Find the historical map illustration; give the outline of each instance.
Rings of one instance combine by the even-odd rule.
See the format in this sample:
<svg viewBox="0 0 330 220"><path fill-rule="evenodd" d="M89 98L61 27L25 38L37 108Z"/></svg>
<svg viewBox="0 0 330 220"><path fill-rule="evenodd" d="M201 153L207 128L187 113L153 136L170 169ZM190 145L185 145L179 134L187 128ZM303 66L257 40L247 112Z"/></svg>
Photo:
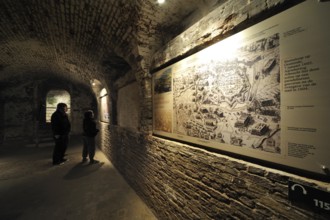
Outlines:
<svg viewBox="0 0 330 220"><path fill-rule="evenodd" d="M187 62L186 68L181 68L173 74L173 133L192 137L218 143L224 143L235 147L239 146L279 154L281 153L280 142L280 64L279 39L280 35L278 33L265 37L242 46L237 49L235 58L228 59L218 58L215 56L210 57L206 62Z"/></svg>

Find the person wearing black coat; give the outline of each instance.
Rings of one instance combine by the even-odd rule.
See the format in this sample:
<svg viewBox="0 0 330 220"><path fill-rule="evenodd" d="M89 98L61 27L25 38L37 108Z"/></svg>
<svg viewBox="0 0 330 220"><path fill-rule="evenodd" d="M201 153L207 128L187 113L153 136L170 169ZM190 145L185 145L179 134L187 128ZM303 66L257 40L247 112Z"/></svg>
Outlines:
<svg viewBox="0 0 330 220"><path fill-rule="evenodd" d="M69 134L71 130L71 126L67 113L66 113L68 109L66 104L64 103L58 103L57 108L57 110L52 114L51 119L51 124L55 145L53 153L53 165L60 165L64 163L67 159L64 158L66 150L68 146L69 138Z"/></svg>
<svg viewBox="0 0 330 220"><path fill-rule="evenodd" d="M95 151L95 137L99 131L96 127L96 123L94 120L94 114L92 110L89 110L85 112L83 122L83 147L82 156L83 158L82 163L87 162L87 157L88 155L90 162L88 163L93 164L98 163L99 161L94 159Z"/></svg>

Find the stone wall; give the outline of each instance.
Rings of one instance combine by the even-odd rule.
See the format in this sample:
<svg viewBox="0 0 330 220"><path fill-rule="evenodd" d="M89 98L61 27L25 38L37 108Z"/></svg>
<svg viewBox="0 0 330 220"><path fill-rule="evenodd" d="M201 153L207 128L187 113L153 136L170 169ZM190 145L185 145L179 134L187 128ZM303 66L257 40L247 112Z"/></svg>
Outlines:
<svg viewBox="0 0 330 220"><path fill-rule="evenodd" d="M288 184L289 180L325 190L330 186L325 183L247 162L184 144L152 136L145 136L139 133L129 131L119 127L101 123L102 149L127 181L154 212L158 219L325 219L330 217L293 205L288 199Z"/></svg>
<svg viewBox="0 0 330 220"><path fill-rule="evenodd" d="M330 189L329 183L291 173L280 169L269 168L265 165L257 164L237 158L159 137L151 135L151 130L140 129L141 132L136 132L117 126L101 122L100 127L99 143L101 148L126 180L151 208L159 219L322 219L330 219L327 215L291 203L288 198L288 182L293 181L326 191ZM161 68L220 39L244 29L259 21L286 9L300 1L275 0L271 1L252 1L232 0L225 3L172 41L154 56L153 68ZM150 78L146 78L142 87L141 107L146 115L140 119L143 128L151 128L151 120L150 115L151 109L150 84Z"/></svg>
<svg viewBox="0 0 330 220"><path fill-rule="evenodd" d="M118 125L122 127L138 130L139 125L140 105L139 92L139 88L137 82L134 82L120 89L119 88L118 97L117 107L118 119Z"/></svg>
<svg viewBox="0 0 330 220"><path fill-rule="evenodd" d="M222 5L210 13L198 22L193 25L184 32L171 41L166 44L164 48L153 55L153 59L152 68L162 68L162 66L170 64L202 49L209 46L214 43L249 27L284 10L289 8L298 3L304 0L295 0L287 1L289 0L256 1L235 0L231 1L227 1Z"/></svg>
<svg viewBox="0 0 330 220"><path fill-rule="evenodd" d="M34 129L34 122L35 118L33 113L36 108L33 104L34 96L34 86L32 82L26 82L17 84L18 83L7 84L7 86L2 89L0 96L3 106L3 119L4 117L3 126L3 138L5 139L23 136L27 137L33 135Z"/></svg>

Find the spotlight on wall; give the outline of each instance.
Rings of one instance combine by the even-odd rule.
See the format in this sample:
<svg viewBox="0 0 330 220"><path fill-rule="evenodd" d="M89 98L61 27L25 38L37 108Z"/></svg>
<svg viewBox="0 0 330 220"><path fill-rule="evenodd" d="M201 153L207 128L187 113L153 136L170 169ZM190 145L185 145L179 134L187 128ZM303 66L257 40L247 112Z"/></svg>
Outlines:
<svg viewBox="0 0 330 220"><path fill-rule="evenodd" d="M159 5L160 4L162 4L166 1L164 0L158 0Z"/></svg>
<svg viewBox="0 0 330 220"><path fill-rule="evenodd" d="M91 79L90 82L91 85L94 86L96 85L95 80Z"/></svg>

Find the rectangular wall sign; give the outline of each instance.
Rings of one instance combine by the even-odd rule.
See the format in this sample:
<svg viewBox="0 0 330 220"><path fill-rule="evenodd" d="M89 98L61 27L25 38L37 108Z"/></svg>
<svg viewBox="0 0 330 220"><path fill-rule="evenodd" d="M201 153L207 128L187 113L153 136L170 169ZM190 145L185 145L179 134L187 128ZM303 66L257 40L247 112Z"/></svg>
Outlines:
<svg viewBox="0 0 330 220"><path fill-rule="evenodd" d="M330 217L330 192L323 191L321 190L297 183L295 182L289 181L288 192L289 200L295 204L301 205L307 208L317 211L321 211L328 214Z"/></svg>
<svg viewBox="0 0 330 220"><path fill-rule="evenodd" d="M157 72L153 76L153 130L154 134L172 138L280 164L324 175L326 168L330 167L329 127L330 123L330 60L330 31L328 22L330 18L330 3L309 0L298 5L211 46L168 67Z"/></svg>

